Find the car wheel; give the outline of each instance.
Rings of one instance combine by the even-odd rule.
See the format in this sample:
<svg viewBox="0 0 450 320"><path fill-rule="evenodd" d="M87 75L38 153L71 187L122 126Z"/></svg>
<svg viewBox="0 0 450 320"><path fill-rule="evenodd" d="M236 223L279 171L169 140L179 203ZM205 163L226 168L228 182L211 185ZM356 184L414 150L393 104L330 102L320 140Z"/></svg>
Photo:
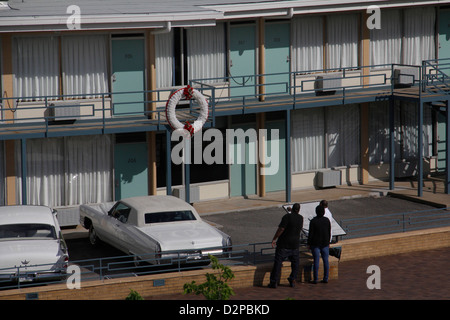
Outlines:
<svg viewBox="0 0 450 320"><path fill-rule="evenodd" d="M92 224L89 229L89 240L92 245L94 245L98 244L99 240L99 239L95 230Z"/></svg>

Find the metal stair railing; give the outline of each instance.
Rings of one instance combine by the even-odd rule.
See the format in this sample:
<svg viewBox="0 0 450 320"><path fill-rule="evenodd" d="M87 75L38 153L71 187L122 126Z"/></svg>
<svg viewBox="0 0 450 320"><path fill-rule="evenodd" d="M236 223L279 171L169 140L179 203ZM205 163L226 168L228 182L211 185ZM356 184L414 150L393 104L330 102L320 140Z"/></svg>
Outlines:
<svg viewBox="0 0 450 320"><path fill-rule="evenodd" d="M423 92L431 93L435 93L437 92L443 95L450 95L450 76L442 70L450 70L450 59L435 59L433 60L427 60L423 61L422 65L423 81Z"/></svg>

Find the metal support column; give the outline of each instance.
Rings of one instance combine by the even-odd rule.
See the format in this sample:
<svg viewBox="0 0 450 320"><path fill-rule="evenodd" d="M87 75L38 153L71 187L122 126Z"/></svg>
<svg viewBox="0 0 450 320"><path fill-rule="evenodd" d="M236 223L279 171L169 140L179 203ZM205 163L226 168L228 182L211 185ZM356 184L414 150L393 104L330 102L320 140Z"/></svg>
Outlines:
<svg viewBox="0 0 450 320"><path fill-rule="evenodd" d="M168 195L172 195L172 180L171 163L172 165L171 156L171 131L170 127L166 127L166 194Z"/></svg>
<svg viewBox="0 0 450 320"><path fill-rule="evenodd" d="M26 139L21 139L21 171L22 177L21 175L22 187L22 205L26 205L27 203L27 181L26 183L27 175L27 160L26 143Z"/></svg>
<svg viewBox="0 0 450 320"><path fill-rule="evenodd" d="M290 141L291 133L291 110L286 110L286 122L285 126L286 130L285 138L286 150L285 168L286 172L286 202L289 203L291 202L291 178L292 180L291 173L291 145Z"/></svg>
<svg viewBox="0 0 450 320"><path fill-rule="evenodd" d="M447 100L446 103L446 169L445 188L445 192L446 194L450 194L450 109L450 100Z"/></svg>
<svg viewBox="0 0 450 320"><path fill-rule="evenodd" d="M190 204L190 172L191 152L191 139L189 138L183 138L184 144L184 153L183 157L184 161L183 165L184 167L184 179L185 197L185 201Z"/></svg>
<svg viewBox="0 0 450 320"><path fill-rule="evenodd" d="M418 113L419 117L418 118L418 196L422 198L423 192L423 105L424 105L421 99L419 101L418 109Z"/></svg>
<svg viewBox="0 0 450 320"><path fill-rule="evenodd" d="M389 152L390 162L389 167L390 165L389 174L389 189L393 191L395 187L394 183L395 179L395 108L394 99L391 95L391 97L389 100Z"/></svg>

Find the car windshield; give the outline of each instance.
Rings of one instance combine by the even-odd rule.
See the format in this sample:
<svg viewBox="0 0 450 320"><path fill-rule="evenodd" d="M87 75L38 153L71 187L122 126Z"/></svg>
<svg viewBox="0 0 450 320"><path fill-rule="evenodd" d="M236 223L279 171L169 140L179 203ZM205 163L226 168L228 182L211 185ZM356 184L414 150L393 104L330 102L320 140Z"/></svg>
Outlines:
<svg viewBox="0 0 450 320"><path fill-rule="evenodd" d="M145 223L148 224L154 223L169 222L185 221L192 220L196 220L195 216L194 215L191 210L187 210L185 211L172 211L166 212L146 213L145 216Z"/></svg>
<svg viewBox="0 0 450 320"><path fill-rule="evenodd" d="M56 232L53 226L45 224L10 224L6 225L0 225L0 240L20 240L33 238L34 239L41 238L48 239L56 239Z"/></svg>

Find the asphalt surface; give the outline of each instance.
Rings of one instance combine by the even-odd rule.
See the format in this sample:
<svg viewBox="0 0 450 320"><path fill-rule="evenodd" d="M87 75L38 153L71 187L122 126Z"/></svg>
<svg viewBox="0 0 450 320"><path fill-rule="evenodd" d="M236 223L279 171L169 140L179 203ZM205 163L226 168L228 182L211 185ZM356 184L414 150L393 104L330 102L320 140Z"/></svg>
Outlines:
<svg viewBox="0 0 450 320"><path fill-rule="evenodd" d="M247 244L252 243L270 242L282 217L285 213L284 209L280 207L270 207L268 208L247 210L243 211L205 215L202 218L213 223L223 231L231 236L233 240L233 245ZM364 197L352 199L329 201L329 208L333 215L333 217L338 223L351 219L360 219L392 214L428 210L434 210L434 207L427 205L392 197L387 196L385 197Z"/></svg>

